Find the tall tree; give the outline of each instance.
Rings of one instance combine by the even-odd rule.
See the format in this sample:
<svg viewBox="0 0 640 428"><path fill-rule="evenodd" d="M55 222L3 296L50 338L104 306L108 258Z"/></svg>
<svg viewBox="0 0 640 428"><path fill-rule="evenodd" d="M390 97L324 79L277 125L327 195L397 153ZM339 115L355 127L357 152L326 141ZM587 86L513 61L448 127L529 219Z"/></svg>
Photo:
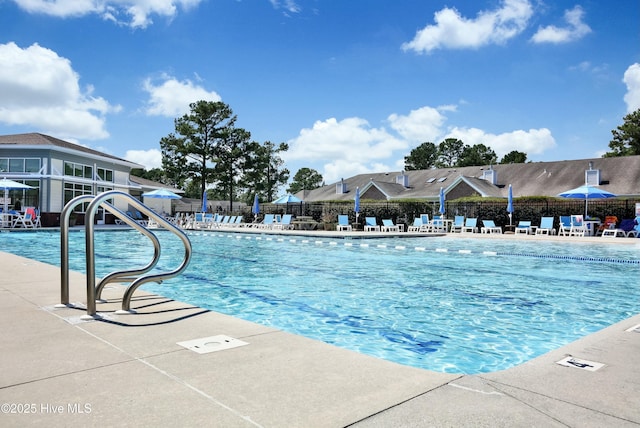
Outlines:
<svg viewBox="0 0 640 428"><path fill-rule="evenodd" d="M246 161L243 170L243 178L242 183L246 191L245 195L248 202L253 199L254 195L258 194L261 200L270 202L274 199L279 187L284 185L288 181L290 173L288 169L284 168L284 162L278 154L289 149L287 143L281 143L277 146L268 141L262 144L255 142L251 142L248 147L248 151L249 156Z"/></svg>
<svg viewBox="0 0 640 428"><path fill-rule="evenodd" d="M162 167L169 182L175 186L183 189L186 181L190 176L187 166L188 162L187 155L184 149L184 142L182 138L178 138L175 134L171 133L168 136L161 138L160 143L162 154Z"/></svg>
<svg viewBox="0 0 640 428"><path fill-rule="evenodd" d="M294 176L289 188L288 187L288 192L292 193L296 193L302 190L312 190L318 188L322 185L323 179L322 175L314 169L305 167L298 170Z"/></svg>
<svg viewBox="0 0 640 428"><path fill-rule="evenodd" d="M618 126L616 130L612 130L613 138L609 144L610 152L605 153L604 157L612 157L636 155L640 155L640 109L638 109L624 117L624 122L622 125Z"/></svg>
<svg viewBox="0 0 640 428"><path fill-rule="evenodd" d="M249 147L250 133L242 128L229 128L222 133L221 140L217 145L215 149L215 158L216 164L214 170L216 183L219 191L227 196L230 206L231 212L233 208L233 201L237 199L237 191L236 187L242 175L242 171L245 161L248 156L247 151Z"/></svg>
<svg viewBox="0 0 640 428"><path fill-rule="evenodd" d="M438 160L436 165L440 168L446 168L453 167L457 165L458 161L462 155L464 148L464 143L460 140L453 138L447 138L438 145Z"/></svg>
<svg viewBox="0 0 640 428"><path fill-rule="evenodd" d="M183 174L189 175L191 179L200 182L200 189L199 193L201 196L208 183L214 181L215 170L213 167L217 160L218 152L217 147L224 139L234 125L236 118L228 105L222 102L198 101L190 105L190 112L175 120L175 130L177 135L166 137L161 140L161 145L163 153L163 166L167 166L176 161L180 161L180 163L171 167L175 169L183 168L183 172L178 176L183 180Z"/></svg>
<svg viewBox="0 0 640 428"><path fill-rule="evenodd" d="M478 144L471 146L465 145L456 165L461 167L468 166L491 165L497 163L497 156L493 150L483 144Z"/></svg>
<svg viewBox="0 0 640 428"><path fill-rule="evenodd" d="M500 160L500 164L523 163L525 163L527 159L527 154L523 152L515 151L515 150L510 152L503 156L504 157Z"/></svg>
<svg viewBox="0 0 640 428"><path fill-rule="evenodd" d="M433 142L425 142L412 150L409 155L404 157L405 166L405 170L421 170L430 169L437 165L438 157L438 148Z"/></svg>

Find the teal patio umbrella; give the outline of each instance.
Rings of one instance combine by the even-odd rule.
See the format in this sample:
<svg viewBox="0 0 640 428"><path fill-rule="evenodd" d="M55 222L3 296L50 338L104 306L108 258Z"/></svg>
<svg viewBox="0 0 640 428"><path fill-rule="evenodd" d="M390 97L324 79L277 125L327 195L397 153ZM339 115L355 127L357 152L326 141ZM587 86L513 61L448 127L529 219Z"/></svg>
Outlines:
<svg viewBox="0 0 640 428"><path fill-rule="evenodd" d="M617 195L601 189L597 187L588 185L585 184L577 188L572 189L561 193L558 196L566 198L581 199L585 199L585 218L587 217L588 209L588 200L593 199L600 199L617 197Z"/></svg>
<svg viewBox="0 0 640 428"><path fill-rule="evenodd" d="M167 189L159 189L148 192L142 194L143 197L155 198L164 199L181 199L182 197L171 191Z"/></svg>

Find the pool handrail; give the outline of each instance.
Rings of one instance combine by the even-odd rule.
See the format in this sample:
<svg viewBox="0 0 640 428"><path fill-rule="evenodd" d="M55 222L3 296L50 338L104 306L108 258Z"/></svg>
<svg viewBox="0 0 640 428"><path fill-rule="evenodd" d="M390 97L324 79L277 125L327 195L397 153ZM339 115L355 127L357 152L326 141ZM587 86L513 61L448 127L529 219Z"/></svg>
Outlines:
<svg viewBox="0 0 640 428"><path fill-rule="evenodd" d="M130 301L134 291L144 283L152 281L160 282L164 279L175 277L184 271L190 262L192 251L191 243L185 233L179 228L127 193L116 191L107 191L96 196L92 195L82 195L71 200L63 209L61 216L61 301L64 306L69 306L68 243L68 235L69 221L72 210L79 204L91 201L85 213L85 221L87 296L87 317L96 318L96 299L100 297L102 290L107 283L117 281L132 281L125 291L122 304L122 310L117 313L134 313L130 309ZM147 265L142 268L112 272L103 278L96 287L95 282L95 264L94 223L96 212L100 206L149 238L154 246L154 257ZM155 234L107 201L107 199L124 198L131 205L155 221L159 225L176 234L182 241L185 247L185 255L181 264L172 271L156 274L134 277L148 272L156 266L161 253L160 244Z"/></svg>

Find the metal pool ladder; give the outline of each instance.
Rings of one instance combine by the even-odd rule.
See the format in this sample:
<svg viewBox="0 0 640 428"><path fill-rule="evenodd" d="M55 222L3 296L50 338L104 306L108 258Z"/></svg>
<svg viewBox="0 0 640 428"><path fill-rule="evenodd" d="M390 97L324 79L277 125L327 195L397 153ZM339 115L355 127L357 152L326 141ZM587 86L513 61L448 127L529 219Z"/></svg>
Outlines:
<svg viewBox="0 0 640 428"><path fill-rule="evenodd" d="M60 221L61 247L61 304L57 306L70 307L69 298L69 224L70 216L76 206L89 202L85 216L86 269L87 313L82 319L94 319L98 317L96 310L96 300L100 300L102 291L106 284L113 282L131 282L125 291L122 302L122 309L115 313L122 314L136 313L130 307L130 302L133 294L138 287L147 282L162 282L162 280L172 278L182 273L187 267L190 261L192 252L191 242L183 231L127 193L116 191L107 191L96 196L92 195L81 195L68 202L62 210ZM154 247L154 255L152 259L146 266L135 269L114 271L102 278L96 286L95 267L94 223L96 212L101 207L113 214L122 221L149 238ZM185 248L184 258L181 264L174 270L162 273L149 274L159 260L161 250L159 240L155 234L124 212L106 201L112 199L123 199L139 211L156 221L158 225L172 232L182 240Z"/></svg>

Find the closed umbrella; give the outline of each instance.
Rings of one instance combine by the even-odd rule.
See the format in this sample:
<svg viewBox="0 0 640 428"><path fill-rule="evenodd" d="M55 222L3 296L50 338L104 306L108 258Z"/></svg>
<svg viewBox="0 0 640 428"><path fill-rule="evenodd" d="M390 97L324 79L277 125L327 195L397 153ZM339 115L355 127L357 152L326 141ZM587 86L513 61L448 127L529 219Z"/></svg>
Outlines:
<svg viewBox="0 0 640 428"><path fill-rule="evenodd" d="M513 199L512 186L510 183L508 190L508 197L507 212L509 213L510 225L511 227L512 223L512 215L514 211L513 204Z"/></svg>
<svg viewBox="0 0 640 428"><path fill-rule="evenodd" d="M254 200L252 208L252 212L254 215L254 219L257 219L257 217L260 211L259 203L259 199L257 193L254 197Z"/></svg>
<svg viewBox="0 0 640 428"><path fill-rule="evenodd" d="M203 193L202 204L202 212L205 213L208 211L207 202L207 193L206 188Z"/></svg>
<svg viewBox="0 0 640 428"><path fill-rule="evenodd" d="M587 217L588 207L588 199L595 199L612 198L617 196L617 195L601 189L597 187L584 184L583 186L560 193L558 196L566 198L581 199L585 199L585 218Z"/></svg>
<svg viewBox="0 0 640 428"><path fill-rule="evenodd" d="M4 208L3 212L6 213L8 210L8 201L9 197L8 192L11 189L32 189L33 187L25 184L4 178L0 180L0 189L4 189Z"/></svg>
<svg viewBox="0 0 640 428"><path fill-rule="evenodd" d="M439 209L439 213L443 215L445 214L445 194L443 189L441 186L439 196L439 202L440 204Z"/></svg>
<svg viewBox="0 0 640 428"><path fill-rule="evenodd" d="M354 204L354 211L356 214L356 223L358 223L358 219L360 211L360 191L358 186L356 189Z"/></svg>

